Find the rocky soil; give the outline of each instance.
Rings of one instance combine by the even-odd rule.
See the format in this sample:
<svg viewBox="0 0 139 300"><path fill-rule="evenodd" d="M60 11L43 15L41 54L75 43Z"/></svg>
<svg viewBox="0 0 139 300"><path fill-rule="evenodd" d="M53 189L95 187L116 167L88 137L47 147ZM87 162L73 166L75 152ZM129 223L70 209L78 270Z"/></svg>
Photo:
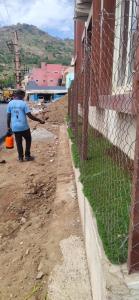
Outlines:
<svg viewBox="0 0 139 300"><path fill-rule="evenodd" d="M59 139L60 129L63 123L67 113L67 97L58 102L51 104L47 108L42 105L36 108L40 116L45 120L49 115L49 120L43 125L32 122L30 124L32 131L33 142L32 145L32 153L35 157L35 161L19 163L17 160L16 146L13 150L7 150L4 145L1 146L0 157L0 162L5 161L5 163L0 163L0 300L8 300L12 299L25 300L31 299L38 300L55 299L53 295L57 295L57 300L67 299L71 299L67 293L65 296L58 296L58 290L55 291L54 279L52 274L55 269L62 264L63 258L65 264L65 251L68 259L68 247L71 251L70 245L75 244L74 256L81 255L81 260L84 264L83 267L87 275L78 269L79 265L73 268L78 276L67 274L64 275L70 279L70 284L73 292L73 281L76 285L76 277L78 277L79 290L81 290L81 286L87 287L87 282L89 282L82 238L80 220L76 196L76 192L72 168L67 164L69 153L64 159L64 151L63 154L64 163L60 160L61 153L64 146L59 151ZM62 195L60 190L60 196L58 201L57 190L61 181L60 177L69 166L69 171L68 176L64 175L64 186L70 181L70 186L66 188L69 196L68 200L62 198L65 193L64 189ZM76 297L72 296L72 300L79 299L91 299L89 287L78 296L76 291ZM59 283L59 288L64 289L65 283L67 279L63 278L63 284ZM80 244L82 248L80 254L78 249ZM51 282L50 287L50 299L49 296L49 282ZM62 250L66 242L68 246ZM61 274L64 273L62 268ZM61 168L59 173L57 171Z"/></svg>

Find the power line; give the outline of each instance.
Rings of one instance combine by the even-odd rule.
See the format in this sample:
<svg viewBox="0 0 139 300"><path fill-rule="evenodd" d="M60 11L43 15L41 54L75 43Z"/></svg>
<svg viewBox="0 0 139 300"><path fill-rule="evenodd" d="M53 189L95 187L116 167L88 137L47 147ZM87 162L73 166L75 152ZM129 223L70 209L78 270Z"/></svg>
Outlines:
<svg viewBox="0 0 139 300"><path fill-rule="evenodd" d="M0 10L0 16L2 23L2 25L5 25L5 20ZM1 2L0 4L2 4Z"/></svg>
<svg viewBox="0 0 139 300"><path fill-rule="evenodd" d="M25 65L22 71L21 67L20 52L18 38L18 34L16 30L13 33L15 38L11 39L11 35L8 42L6 43L10 52L14 57L15 72L16 78L16 83L17 87L20 87L21 85L21 77L27 73L28 71L27 65L26 67ZM5 8L6 14L7 12L7 16L8 24L11 19L11 17L9 13L6 0L2 0L2 2ZM10 31L9 32L10 34Z"/></svg>
<svg viewBox="0 0 139 300"><path fill-rule="evenodd" d="M14 34L14 37L11 41L11 36L8 42L7 43L8 48L10 52L10 53L14 55L15 72L16 78L16 84L18 88L21 84L21 73L20 66L21 68L20 63L20 54L18 42L18 35L16 29L13 34ZM5 8L5 10L7 14L8 20L8 24L11 19L11 17L9 13L6 0L2 0L3 4Z"/></svg>
<svg viewBox="0 0 139 300"><path fill-rule="evenodd" d="M6 14L7 12L7 15L8 19L7 17L8 24L10 20L11 22L11 17L9 13L6 0L4 0L2 1L5 8Z"/></svg>

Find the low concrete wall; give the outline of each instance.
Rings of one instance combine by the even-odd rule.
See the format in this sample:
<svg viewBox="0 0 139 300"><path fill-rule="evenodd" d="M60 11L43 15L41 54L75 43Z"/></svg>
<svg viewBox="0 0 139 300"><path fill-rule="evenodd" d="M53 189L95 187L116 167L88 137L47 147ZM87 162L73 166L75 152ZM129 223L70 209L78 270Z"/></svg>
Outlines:
<svg viewBox="0 0 139 300"><path fill-rule="evenodd" d="M112 143L119 148L125 153L132 159L134 159L134 152L136 136L136 121L134 116L123 113L117 113L116 111L104 109L100 109L95 107L90 106L89 109L89 122L91 126L95 128L100 132Z"/></svg>
<svg viewBox="0 0 139 300"><path fill-rule="evenodd" d="M93 296L93 300L106 300L106 284L105 277L103 271L102 264L103 266L103 259L101 251L102 245L101 247L101 242L98 235L97 234L97 229L96 222L89 204L87 200L84 196L82 190L82 185L79 180L79 176L80 176L79 170L74 168L76 182L78 198L80 210L82 224L85 241L86 252L88 261L90 277L92 289Z"/></svg>
<svg viewBox="0 0 139 300"><path fill-rule="evenodd" d="M89 106L89 113L88 117L89 123L92 127L96 129L101 133L112 143L120 149L126 154L127 154L129 158L134 159L134 154L136 135L136 120L134 116L123 113L119 113L115 111L106 109L102 109L95 107ZM78 112L81 117L82 115L82 108L80 104L78 106Z"/></svg>
<svg viewBox="0 0 139 300"><path fill-rule="evenodd" d="M87 258L93 297L93 300L139 300L139 275L137 274L128 275L127 265L126 264L118 266L112 265L106 256L103 247L98 231L97 226L96 219L91 207L87 199L83 193L83 186L80 181L80 173L79 169L77 169L73 166L75 177L79 207L85 243L86 252ZM71 141L70 143L70 150L71 148Z"/></svg>

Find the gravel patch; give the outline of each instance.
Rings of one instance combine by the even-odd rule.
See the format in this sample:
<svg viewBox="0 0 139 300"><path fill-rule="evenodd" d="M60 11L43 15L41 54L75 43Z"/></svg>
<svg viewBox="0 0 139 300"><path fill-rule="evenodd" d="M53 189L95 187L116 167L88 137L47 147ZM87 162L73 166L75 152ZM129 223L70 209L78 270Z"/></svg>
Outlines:
<svg viewBox="0 0 139 300"><path fill-rule="evenodd" d="M38 128L32 132L32 139L35 140L49 139L53 139L57 137L51 132L41 127L42 128Z"/></svg>

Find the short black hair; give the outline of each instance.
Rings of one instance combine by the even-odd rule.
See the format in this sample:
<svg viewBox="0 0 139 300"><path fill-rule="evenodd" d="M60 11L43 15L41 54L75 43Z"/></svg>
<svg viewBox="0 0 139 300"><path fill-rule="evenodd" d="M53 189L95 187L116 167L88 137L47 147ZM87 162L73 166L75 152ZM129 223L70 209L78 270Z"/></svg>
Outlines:
<svg viewBox="0 0 139 300"><path fill-rule="evenodd" d="M20 90L15 91L14 93L14 97L21 99L23 99L25 96L25 91L18 89Z"/></svg>

